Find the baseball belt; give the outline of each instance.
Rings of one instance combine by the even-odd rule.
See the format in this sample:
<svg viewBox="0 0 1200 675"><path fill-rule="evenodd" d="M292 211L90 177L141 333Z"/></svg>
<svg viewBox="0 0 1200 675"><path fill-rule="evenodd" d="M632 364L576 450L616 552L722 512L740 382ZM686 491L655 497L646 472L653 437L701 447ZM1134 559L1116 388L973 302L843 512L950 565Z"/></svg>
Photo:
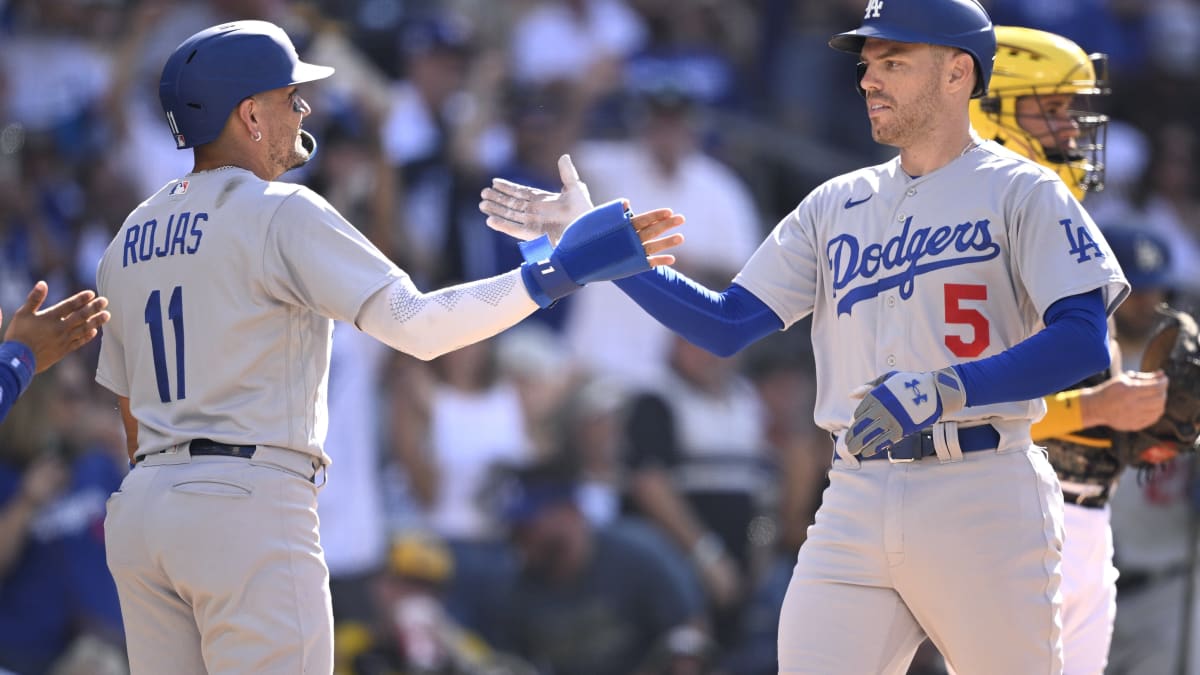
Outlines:
<svg viewBox="0 0 1200 675"><path fill-rule="evenodd" d="M189 441L189 454L196 456L202 455L213 456L228 456L249 459L254 456L256 449L255 445L234 445L218 443L209 439L200 438ZM135 463L139 463L151 455L142 455L135 458Z"/></svg>
<svg viewBox="0 0 1200 675"><path fill-rule="evenodd" d="M904 462L913 461L937 454L932 433L927 430L900 440L888 449L869 456L861 456L860 460L888 459L893 462ZM959 446L963 453L994 449L999 446L1000 434L991 424L977 426L957 429Z"/></svg>

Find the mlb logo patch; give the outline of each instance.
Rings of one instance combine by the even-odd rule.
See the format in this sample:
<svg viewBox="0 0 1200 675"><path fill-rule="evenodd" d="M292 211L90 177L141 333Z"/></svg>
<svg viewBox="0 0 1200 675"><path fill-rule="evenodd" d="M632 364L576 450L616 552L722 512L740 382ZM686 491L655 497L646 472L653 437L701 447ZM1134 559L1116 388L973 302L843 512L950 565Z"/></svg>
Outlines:
<svg viewBox="0 0 1200 675"><path fill-rule="evenodd" d="M189 181L183 180L173 186L169 194L172 196L185 194L187 192Z"/></svg>
<svg viewBox="0 0 1200 675"><path fill-rule="evenodd" d="M177 143L177 147L180 149L186 147L186 143L185 138L182 134L178 134L175 136Z"/></svg>

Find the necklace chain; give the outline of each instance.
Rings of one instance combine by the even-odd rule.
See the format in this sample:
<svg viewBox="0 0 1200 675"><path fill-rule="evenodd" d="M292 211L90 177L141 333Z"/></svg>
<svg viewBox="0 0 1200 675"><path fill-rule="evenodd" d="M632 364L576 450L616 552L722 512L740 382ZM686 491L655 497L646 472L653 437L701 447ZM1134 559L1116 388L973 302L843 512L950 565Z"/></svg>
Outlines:
<svg viewBox="0 0 1200 675"><path fill-rule="evenodd" d="M222 165L224 166L216 167L211 169L207 169L199 171L195 171L191 172L192 175L213 172L221 171L227 169L234 169L241 168L233 165Z"/></svg>

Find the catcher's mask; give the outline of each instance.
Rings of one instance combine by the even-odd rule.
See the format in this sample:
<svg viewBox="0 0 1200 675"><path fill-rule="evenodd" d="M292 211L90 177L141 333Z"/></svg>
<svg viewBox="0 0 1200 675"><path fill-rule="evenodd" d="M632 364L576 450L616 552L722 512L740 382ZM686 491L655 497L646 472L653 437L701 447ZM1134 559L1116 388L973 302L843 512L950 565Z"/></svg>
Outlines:
<svg viewBox="0 0 1200 675"><path fill-rule="evenodd" d="M1101 191L1104 185L1105 146L1108 117L1097 110L1099 101L1110 93L1107 77L1107 56L1103 54L1087 54L1072 41L1048 32L1021 27L999 26L996 31L998 45L991 83L987 96L971 102L970 109L971 126L985 139L994 140L1056 172L1068 186L1077 199L1082 199L1087 191ZM1055 134L1053 146L1047 147L1024 127L1017 115L1018 99L1031 96L1042 122L1052 127L1052 115L1045 103L1045 96L1068 94L1073 98L1067 109L1057 116L1060 122L1064 113L1077 130L1078 136L1071 141Z"/></svg>
<svg viewBox="0 0 1200 675"><path fill-rule="evenodd" d="M211 142L219 136L230 114L242 100L265 91L326 78L334 73L334 68L301 62L292 41L280 27L266 21L246 20L217 25L196 33L179 45L167 60L162 73L159 90L160 101L179 150ZM302 142L311 152L315 150L315 141L309 133L302 131Z"/></svg>

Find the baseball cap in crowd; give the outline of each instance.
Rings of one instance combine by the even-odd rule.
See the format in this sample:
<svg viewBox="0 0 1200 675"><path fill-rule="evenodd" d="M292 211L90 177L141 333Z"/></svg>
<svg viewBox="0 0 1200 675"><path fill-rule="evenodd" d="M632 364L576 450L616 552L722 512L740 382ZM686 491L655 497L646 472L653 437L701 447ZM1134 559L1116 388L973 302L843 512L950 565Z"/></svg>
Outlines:
<svg viewBox="0 0 1200 675"><path fill-rule="evenodd" d="M1164 239L1147 229L1128 225L1103 227L1102 231L1134 291L1169 288L1172 284L1170 251Z"/></svg>
<svg viewBox="0 0 1200 675"><path fill-rule="evenodd" d="M530 522L547 508L567 503L574 504L577 499L578 483L557 467L547 465L535 466L510 468L498 484L494 493L496 511L504 523L511 527L518 527Z"/></svg>

